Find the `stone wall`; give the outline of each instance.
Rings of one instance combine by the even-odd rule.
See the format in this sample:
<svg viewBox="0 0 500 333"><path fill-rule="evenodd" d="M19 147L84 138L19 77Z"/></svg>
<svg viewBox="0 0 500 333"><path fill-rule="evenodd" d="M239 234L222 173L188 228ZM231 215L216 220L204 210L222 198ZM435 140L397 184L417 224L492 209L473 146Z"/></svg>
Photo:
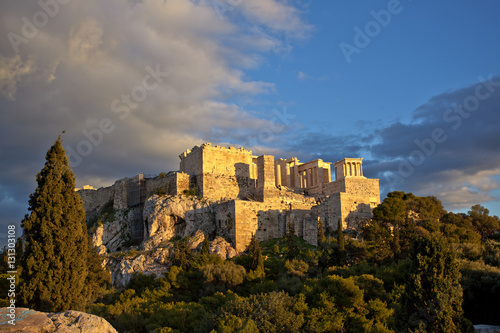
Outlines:
<svg viewBox="0 0 500 333"><path fill-rule="evenodd" d="M369 197L376 206L380 203L379 179L369 179L362 177L349 177L343 179L334 181L323 185L323 191L326 195L330 195L335 193L344 192L349 194L354 195Z"/></svg>
<svg viewBox="0 0 500 333"><path fill-rule="evenodd" d="M199 175L203 173L202 147L195 146L192 150L188 150L179 156L181 160L180 165L180 171L186 173L190 175Z"/></svg>
<svg viewBox="0 0 500 333"><path fill-rule="evenodd" d="M309 202L301 202L287 203L279 201L257 202L234 200L235 222L235 230L233 242L236 244L236 251L244 251L250 242L253 233L259 241L264 241L270 239L283 237L286 232L286 227L289 220L294 226L296 235L303 238L312 244L316 242L317 225L314 221L315 217L311 213L311 209L315 203Z"/></svg>
<svg viewBox="0 0 500 333"><path fill-rule="evenodd" d="M236 215L235 200L223 202L214 206L215 229L217 234L231 241L232 246L236 248L236 231L237 227L236 222Z"/></svg>
<svg viewBox="0 0 500 333"><path fill-rule="evenodd" d="M145 182L146 186L146 191L149 196L159 191L164 190L167 195L175 195L182 194L185 190L189 190L189 175L185 173L177 172L172 172L163 177L148 178Z"/></svg>
<svg viewBox="0 0 500 333"><path fill-rule="evenodd" d="M114 189L113 185L108 187L100 188L96 190L89 190L85 189L81 190L78 190L78 192L82 198L83 202L83 206L88 218L92 217L92 215L98 214L103 206L107 203L114 198Z"/></svg>
<svg viewBox="0 0 500 333"><path fill-rule="evenodd" d="M257 185L256 198L261 201L272 200L278 198L278 191L276 187L275 176L275 167L274 156L268 155L263 155L258 157L257 162L258 177L257 181Z"/></svg>
<svg viewBox="0 0 500 333"><path fill-rule="evenodd" d="M252 163L252 152L241 148L212 146L205 144L203 147L203 156L202 160L203 164L203 173L210 173L221 174L239 177L245 177L250 178L250 166Z"/></svg>
<svg viewBox="0 0 500 333"><path fill-rule="evenodd" d="M124 178L117 181L116 181L114 185L113 184L114 189L113 208L117 210L126 209L128 208L128 184L129 180L128 178Z"/></svg>
<svg viewBox="0 0 500 333"><path fill-rule="evenodd" d="M205 143L200 147L196 146L191 151L187 151L180 156L181 160L181 171L196 177L196 186L200 195L205 198L216 199L228 199L245 198L254 194L255 184L255 179L251 177L255 174L252 152L241 148L212 146L210 143Z"/></svg>
<svg viewBox="0 0 500 333"><path fill-rule="evenodd" d="M341 220L343 230L359 230L359 228L366 220L371 218L373 205L371 202L371 198L363 195L354 195L346 193L334 193L327 198L323 203L313 209L314 215L322 219L325 227L328 231L332 231L337 230L338 222L339 218Z"/></svg>

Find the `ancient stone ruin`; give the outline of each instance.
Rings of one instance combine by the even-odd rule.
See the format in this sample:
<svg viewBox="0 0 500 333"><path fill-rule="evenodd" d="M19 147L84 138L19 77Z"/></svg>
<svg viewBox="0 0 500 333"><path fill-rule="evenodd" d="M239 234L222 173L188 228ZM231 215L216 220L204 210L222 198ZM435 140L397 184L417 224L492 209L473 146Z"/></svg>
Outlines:
<svg viewBox="0 0 500 333"><path fill-rule="evenodd" d="M288 222L293 224L297 236L312 244L316 244L318 222L322 221L326 231L336 230L339 218L345 230L357 230L361 224L371 217L371 210L380 203L379 180L363 177L362 158L346 158L333 164L335 180L332 181L331 163L318 159L302 164L297 158L277 159L270 155L254 156L251 151L241 148L212 146L209 142L186 151L180 155L180 170L150 178L143 175L117 180L114 185L96 190L90 187L79 190L83 200L88 219L96 218L107 205L112 207L115 214L112 222L99 226L94 234L94 243L102 248L102 253L121 250L125 240L142 246L146 249L152 249L174 236L192 236L201 231L205 237L227 242L237 252L244 251L254 233L260 241L284 236Z"/></svg>

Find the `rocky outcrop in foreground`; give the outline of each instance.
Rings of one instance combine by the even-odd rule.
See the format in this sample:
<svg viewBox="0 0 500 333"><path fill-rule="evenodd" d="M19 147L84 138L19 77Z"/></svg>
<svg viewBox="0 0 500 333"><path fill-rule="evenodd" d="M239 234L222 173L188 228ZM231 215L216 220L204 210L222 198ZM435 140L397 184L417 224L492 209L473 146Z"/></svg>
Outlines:
<svg viewBox="0 0 500 333"><path fill-rule="evenodd" d="M113 333L117 332L106 320L100 317L82 312L72 310L56 313L48 313L40 312L26 308L15 308L15 317L12 309L5 308L0 308L0 332L50 333L73 333Z"/></svg>
<svg viewBox="0 0 500 333"><path fill-rule="evenodd" d="M133 250L126 253L122 253L121 257L118 253L105 255L104 264L110 269L112 285L119 288L126 287L135 273L153 274L160 278L172 266L171 257L173 254L173 243L166 243L166 245L147 251L143 250L141 251ZM217 236L213 241L209 242L209 252L219 255L223 259L229 259L237 255L236 251L224 238ZM199 252L205 239L205 234L199 229L194 235L189 238L188 247L195 252Z"/></svg>

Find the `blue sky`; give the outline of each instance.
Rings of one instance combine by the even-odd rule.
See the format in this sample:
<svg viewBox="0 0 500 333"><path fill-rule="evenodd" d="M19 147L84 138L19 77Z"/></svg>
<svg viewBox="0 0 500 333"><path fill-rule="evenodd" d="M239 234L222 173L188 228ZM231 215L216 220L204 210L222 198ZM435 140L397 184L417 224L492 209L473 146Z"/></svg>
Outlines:
<svg viewBox="0 0 500 333"><path fill-rule="evenodd" d="M0 159L0 238L4 238L9 223L18 225L26 212L29 194L36 188L35 175L43 166L45 153L63 129L67 131L63 137L79 185L106 186L123 177L178 169L179 153L203 142L247 147L257 154L267 153L280 157L298 156L303 161L318 158L333 162L344 157L363 157L365 175L380 179L382 198L392 189L439 197L447 210L466 212L474 204L480 203L499 216L500 148L500 41L498 37L500 5L497 1L412 1L186 0L99 0L91 2L44 0L45 8L37 2L9 1L0 2ZM358 50L345 57L346 44Z"/></svg>

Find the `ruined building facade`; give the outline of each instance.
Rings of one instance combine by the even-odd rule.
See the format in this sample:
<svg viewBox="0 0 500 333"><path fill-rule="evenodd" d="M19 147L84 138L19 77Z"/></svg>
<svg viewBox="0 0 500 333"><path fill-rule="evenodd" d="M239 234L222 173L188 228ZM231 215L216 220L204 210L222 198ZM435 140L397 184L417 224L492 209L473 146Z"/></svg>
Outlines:
<svg viewBox="0 0 500 333"><path fill-rule="evenodd" d="M224 235L238 252L245 250L254 232L260 241L280 237L285 234L288 222L294 225L297 236L302 237L311 244L316 244L318 222L321 220L326 229L331 231L336 230L339 218L345 229L358 229L359 225L371 217L371 210L380 203L379 180L363 177L362 158L346 158L333 164L319 159L302 164L297 158L277 159L270 155L254 156L251 151L241 148L212 146L209 142L186 151L180 155L180 170L159 177L149 178L142 175L117 181L113 186L96 190L80 190L86 210L91 215L111 199L115 209L136 209L132 230L136 238L149 238L147 222L140 209L153 193L164 193L170 196L182 196L188 193L193 193L210 203L210 218L218 235ZM332 182L332 170L335 178ZM197 209L193 206L193 215Z"/></svg>

